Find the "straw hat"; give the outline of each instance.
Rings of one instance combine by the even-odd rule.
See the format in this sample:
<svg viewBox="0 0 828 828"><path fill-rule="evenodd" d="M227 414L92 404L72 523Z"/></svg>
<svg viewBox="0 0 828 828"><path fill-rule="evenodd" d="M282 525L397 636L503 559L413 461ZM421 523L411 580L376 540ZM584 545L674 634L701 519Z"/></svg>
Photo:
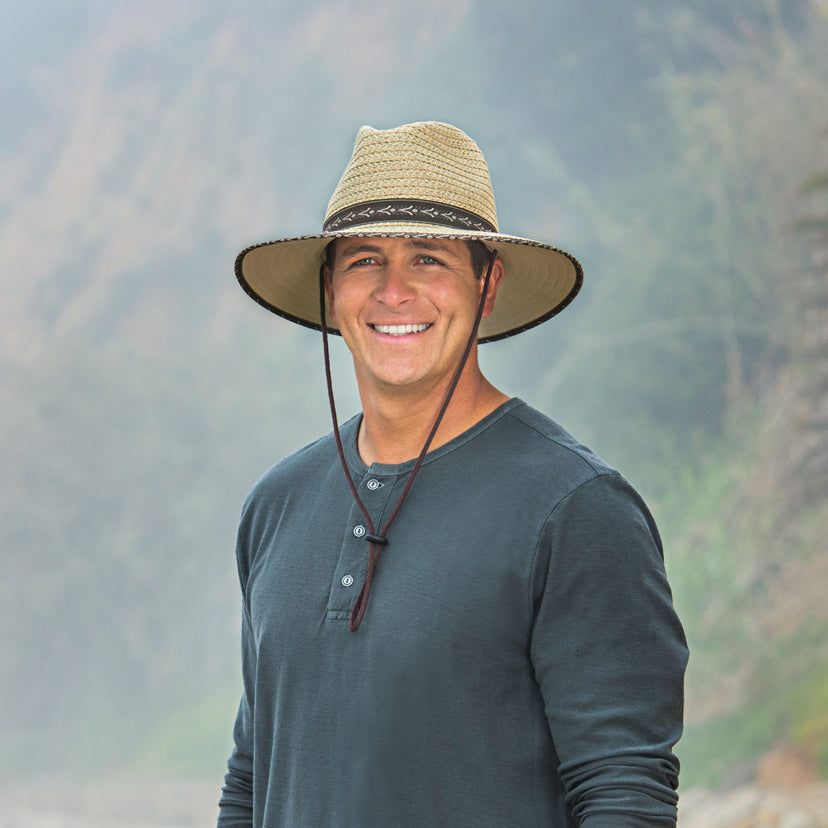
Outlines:
<svg viewBox="0 0 828 828"><path fill-rule="evenodd" d="M486 161L474 141L457 127L437 122L421 122L381 131L365 126L359 129L350 161L331 198L321 234L260 243L244 249L236 258L235 273L242 287L254 300L278 315L311 328L321 329L318 275L327 244L335 237L366 236L432 237L479 240L498 252L506 269L492 314L481 322L479 343L502 339L542 323L568 305L580 289L584 277L579 262L568 253L543 243L498 233L494 198Z"/></svg>

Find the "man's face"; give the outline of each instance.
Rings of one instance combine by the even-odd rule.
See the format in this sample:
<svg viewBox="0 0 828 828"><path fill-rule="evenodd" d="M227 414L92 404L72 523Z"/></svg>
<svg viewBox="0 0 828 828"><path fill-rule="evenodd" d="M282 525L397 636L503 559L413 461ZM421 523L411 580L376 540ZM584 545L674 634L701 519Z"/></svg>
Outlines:
<svg viewBox="0 0 828 828"><path fill-rule="evenodd" d="M334 265L327 278L332 320L337 324L353 356L355 368L361 388L417 390L424 395L449 381L458 364L472 329L484 280L474 277L468 245L459 240L358 237L338 240ZM499 260L494 268L483 316L489 315L503 270Z"/></svg>

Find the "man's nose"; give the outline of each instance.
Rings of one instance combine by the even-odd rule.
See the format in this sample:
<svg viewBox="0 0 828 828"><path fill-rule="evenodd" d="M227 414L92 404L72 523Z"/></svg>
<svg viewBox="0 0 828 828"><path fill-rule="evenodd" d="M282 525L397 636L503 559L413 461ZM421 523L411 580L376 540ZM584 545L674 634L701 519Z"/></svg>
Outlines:
<svg viewBox="0 0 828 828"><path fill-rule="evenodd" d="M401 263L389 262L383 269L375 291L375 298L382 303L389 307L395 307L413 299L415 292L408 268Z"/></svg>

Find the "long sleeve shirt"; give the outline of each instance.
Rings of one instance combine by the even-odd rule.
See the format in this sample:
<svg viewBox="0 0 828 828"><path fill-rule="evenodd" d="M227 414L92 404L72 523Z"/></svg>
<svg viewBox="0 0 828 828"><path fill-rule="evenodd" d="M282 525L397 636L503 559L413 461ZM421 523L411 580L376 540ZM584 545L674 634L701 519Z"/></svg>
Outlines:
<svg viewBox="0 0 828 828"><path fill-rule="evenodd" d="M552 421L514 398L457 438L429 453L388 535L361 627L350 633L348 619L368 566L365 520L350 494L330 435L281 461L256 484L244 507L238 538L237 557L243 595L242 633L244 686L220 808L219 826L266 826L270 828L383 828L405 826L528 828L672 826L676 816L678 761L671 750L681 734L686 643L672 604L657 529L643 501L624 479ZM380 526L400 495L413 463L365 466L356 451L357 417L341 429L348 466L375 526Z"/></svg>

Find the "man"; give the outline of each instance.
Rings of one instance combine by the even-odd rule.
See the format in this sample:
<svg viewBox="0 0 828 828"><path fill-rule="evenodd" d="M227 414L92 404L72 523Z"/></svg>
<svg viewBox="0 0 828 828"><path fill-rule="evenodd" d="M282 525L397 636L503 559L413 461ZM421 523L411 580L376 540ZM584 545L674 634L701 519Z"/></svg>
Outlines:
<svg viewBox="0 0 828 828"><path fill-rule="evenodd" d="M329 392L328 329L342 335L352 355L363 412L339 428L332 399L333 433L281 461L256 484L242 511L237 553L243 596L243 689L218 825L311 828L538 826L673 826L679 765L671 749L680 736L686 647L671 601L656 526L641 499L620 476L548 418L492 386L478 368L477 344L518 333L549 318L571 301L581 285L581 267L571 256L545 244L499 234L485 159L470 137L446 123L417 123L390 130L360 129L351 160L330 202L322 234L249 247L236 260L237 279L254 299L279 315L323 331Z"/></svg>

